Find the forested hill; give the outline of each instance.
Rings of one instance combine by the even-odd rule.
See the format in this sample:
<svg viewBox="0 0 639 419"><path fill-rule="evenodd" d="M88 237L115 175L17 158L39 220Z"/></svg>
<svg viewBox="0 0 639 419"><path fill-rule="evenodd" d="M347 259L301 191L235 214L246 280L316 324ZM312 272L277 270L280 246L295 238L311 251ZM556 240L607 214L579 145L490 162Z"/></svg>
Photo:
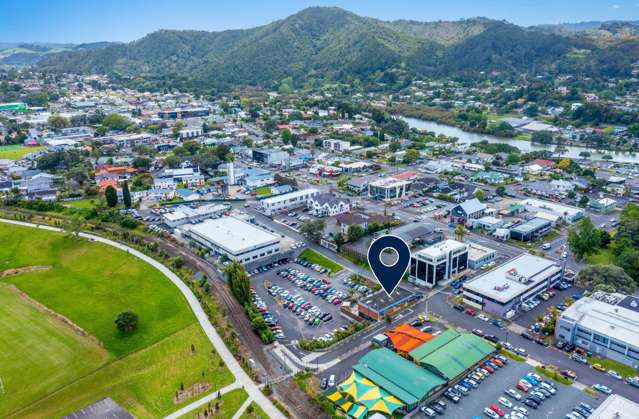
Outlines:
<svg viewBox="0 0 639 419"><path fill-rule="evenodd" d="M173 86L198 90L236 85L255 85L274 87L290 76L297 85L316 80L383 82L396 80L398 73L411 76L455 76L474 77L496 71L501 72L569 71L593 75L630 75L630 64L639 58L639 41L628 39L601 47L590 37L569 36L541 28L524 28L506 22L480 18L449 22L385 21L359 16L342 9L313 7L266 25L249 29L217 32L165 30L154 32L132 43L111 45L104 48L67 51L47 56L39 65L42 70L109 74L135 87L152 88Z"/></svg>

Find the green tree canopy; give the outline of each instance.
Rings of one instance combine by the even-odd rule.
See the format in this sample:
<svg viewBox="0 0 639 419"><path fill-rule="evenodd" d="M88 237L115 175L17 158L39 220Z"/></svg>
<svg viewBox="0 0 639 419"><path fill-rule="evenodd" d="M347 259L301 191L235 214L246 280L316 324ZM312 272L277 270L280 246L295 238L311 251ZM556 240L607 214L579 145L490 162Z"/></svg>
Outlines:
<svg viewBox="0 0 639 419"><path fill-rule="evenodd" d="M107 203L108 206L112 208L116 206L118 202L117 192L115 188L110 185L106 187L105 192L105 196Z"/></svg>
<svg viewBox="0 0 639 419"><path fill-rule="evenodd" d="M583 259L585 256L596 253L599 249L601 245L601 232L593 224L589 217L585 217L569 232L568 239L568 244L571 250L578 259Z"/></svg>
<svg viewBox="0 0 639 419"><path fill-rule="evenodd" d="M636 284L631 277L626 274L622 268L612 265L592 265L586 267L579 272L577 279L578 282L587 288L596 291L602 290L603 291L621 292L627 294L632 294L636 289Z"/></svg>
<svg viewBox="0 0 639 419"><path fill-rule="evenodd" d="M118 314L115 320L116 327L120 333L125 334L129 334L133 332L137 328L138 322L138 316L134 312L130 310L126 310Z"/></svg>

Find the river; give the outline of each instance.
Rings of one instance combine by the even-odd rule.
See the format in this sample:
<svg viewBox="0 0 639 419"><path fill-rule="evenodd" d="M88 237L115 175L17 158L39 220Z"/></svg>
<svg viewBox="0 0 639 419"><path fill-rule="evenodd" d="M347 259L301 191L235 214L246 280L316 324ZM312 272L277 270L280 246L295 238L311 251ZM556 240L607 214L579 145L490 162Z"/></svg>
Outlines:
<svg viewBox="0 0 639 419"><path fill-rule="evenodd" d="M548 150L553 151L556 145L544 145L533 143L529 141L507 138L498 137L485 134L470 133L456 127L444 124L410 117L399 117L408 123L409 127L433 132L437 134L442 134L447 136L459 138L459 143L464 144L469 144L484 141L491 143L504 143L516 147L523 152ZM608 154L613 157L612 161L623 163L635 163L639 164L639 156L635 154L611 151L602 153L590 148L575 146L565 146L566 152L562 153L562 157L569 157L575 159L584 159L584 157L579 156L580 152L586 151L591 153L590 160L601 160L604 155Z"/></svg>

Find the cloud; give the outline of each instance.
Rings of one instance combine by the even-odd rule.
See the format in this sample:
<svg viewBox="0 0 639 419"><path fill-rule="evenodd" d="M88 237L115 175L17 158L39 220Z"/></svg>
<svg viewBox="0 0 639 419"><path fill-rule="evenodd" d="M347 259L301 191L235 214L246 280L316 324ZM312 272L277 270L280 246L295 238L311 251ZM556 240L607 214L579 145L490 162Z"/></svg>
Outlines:
<svg viewBox="0 0 639 419"><path fill-rule="evenodd" d="M621 9L622 6L618 4L613 4L611 7L614 9Z"/></svg>

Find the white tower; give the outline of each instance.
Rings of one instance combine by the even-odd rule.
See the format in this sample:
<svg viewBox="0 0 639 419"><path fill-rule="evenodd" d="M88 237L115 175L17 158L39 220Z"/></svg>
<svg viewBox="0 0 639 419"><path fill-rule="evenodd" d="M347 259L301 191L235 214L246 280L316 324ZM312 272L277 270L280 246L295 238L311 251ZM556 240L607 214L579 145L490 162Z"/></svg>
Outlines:
<svg viewBox="0 0 639 419"><path fill-rule="evenodd" d="M228 163L227 170L227 184L230 185L235 185L235 177L234 168L234 164L232 161Z"/></svg>

